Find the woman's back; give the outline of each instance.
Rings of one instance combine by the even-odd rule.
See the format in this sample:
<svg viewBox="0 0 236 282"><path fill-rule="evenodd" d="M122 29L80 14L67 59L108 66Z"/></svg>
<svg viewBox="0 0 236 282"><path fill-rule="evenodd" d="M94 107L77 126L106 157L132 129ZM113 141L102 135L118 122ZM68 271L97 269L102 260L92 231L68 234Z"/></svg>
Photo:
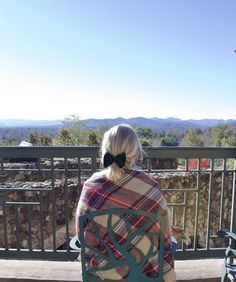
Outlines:
<svg viewBox="0 0 236 282"><path fill-rule="evenodd" d="M136 160L142 157L143 151L141 145L135 132L130 126L121 124L113 127L104 134L101 149L103 165L105 169L103 171L96 173L90 178L84 184L77 210L77 233L79 233L78 220L79 216L90 212L91 211L112 209L113 208L135 209L154 213L158 213L164 217L166 221L167 230L162 230L165 234L165 239L164 244L167 249L171 249L170 230L168 212L165 200L157 183L146 173L133 169ZM174 282L174 262L171 254L165 254L164 273L173 273L171 280L164 280ZM158 268L157 260L153 260L152 263L147 262L144 271L148 276L155 276ZM111 272L102 275L103 278L121 278L126 276L126 269L116 269ZM93 227L88 224L86 225L87 231L86 240L91 246L99 244L93 236ZM137 248L144 252L149 244L147 240L143 240L135 242ZM105 238L107 232L106 227L106 218L100 218L98 223L100 224L99 228L102 230ZM144 221L136 218L131 221L132 228L136 228ZM119 229L122 241L124 230ZM110 244L110 248L116 253L115 247ZM87 263L99 263L94 260ZM138 252L135 256L138 261ZM108 274L108 277L103 276Z"/></svg>
<svg viewBox="0 0 236 282"><path fill-rule="evenodd" d="M137 170L125 170L125 174L123 179L116 183L107 179L105 172L94 174L84 185L78 207L77 214L77 218L82 215L91 211L102 210L108 210L114 208L121 208L125 209L130 208L160 214L168 221L168 210L163 196L157 183L145 173ZM157 260L152 260L152 264L148 262L143 272L147 275L155 277L157 275L158 267ZM147 253L151 241L146 237L141 240L136 240L133 247L140 249L143 253ZM88 225L86 234L87 244L95 245L99 243L93 235L94 233L93 226ZM107 233L107 218L100 216L96 221L102 234L103 234L103 240ZM174 268L173 267L174 263L171 254L165 256L164 269L164 274ZM110 271L111 277L106 272L106 278L113 278L117 275L124 278L128 270L124 268L118 269ZM133 229L139 228L141 225L145 223L145 218L139 218L135 217L130 221ZM168 228L164 231L165 235L165 240L164 242L166 250L171 248L169 224ZM115 222L113 226L119 226L119 231L115 230L116 234L119 232L120 243L122 244L122 240L125 241L125 226L122 227ZM116 248L110 243L109 247L113 252L118 260L120 254L116 252ZM159 232L158 227L154 225L150 232ZM138 252L132 252L138 262L140 258ZM89 262L91 265L98 264L94 259ZM101 261L98 262L103 265Z"/></svg>

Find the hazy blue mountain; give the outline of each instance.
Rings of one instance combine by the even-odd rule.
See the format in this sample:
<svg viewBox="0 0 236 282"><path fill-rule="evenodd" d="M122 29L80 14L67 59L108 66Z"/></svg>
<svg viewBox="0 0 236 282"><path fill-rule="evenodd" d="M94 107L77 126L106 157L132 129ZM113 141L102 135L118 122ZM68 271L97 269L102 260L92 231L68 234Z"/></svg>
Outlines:
<svg viewBox="0 0 236 282"><path fill-rule="evenodd" d="M220 124L235 124L236 122L236 120L231 119L227 120L219 119L207 119L195 120L192 119L188 120L188 121L196 124L203 127L212 127L216 126Z"/></svg>
<svg viewBox="0 0 236 282"><path fill-rule="evenodd" d="M131 118L127 119L119 117L114 119L87 119L83 121L86 127L93 129L100 127L109 127L113 126L117 124L124 123L130 124L131 126L148 127L152 128L155 131L167 131L171 130L180 131L185 131L190 128L200 128L202 129L215 126L221 124L236 124L236 120L208 119L196 120L190 119L192 120L183 120L176 118L171 117L166 119L154 118L149 118L139 117Z"/></svg>
<svg viewBox="0 0 236 282"><path fill-rule="evenodd" d="M177 131L184 131L190 128L200 128L202 129L219 125L220 124L236 124L236 120L231 119L227 120L219 119L206 119L196 120L192 119L188 120L182 120L177 118L171 117L164 119L158 118L156 117L152 118L136 117L127 119L120 117L112 119L88 119L82 120L85 126L91 129L96 129L100 127L108 128L121 123L126 123L132 125L130 126L147 127L151 128L155 131L168 131L172 130ZM10 119L0 119L0 127L41 127L45 126L50 127L58 127L62 126L62 121L58 120L32 120Z"/></svg>

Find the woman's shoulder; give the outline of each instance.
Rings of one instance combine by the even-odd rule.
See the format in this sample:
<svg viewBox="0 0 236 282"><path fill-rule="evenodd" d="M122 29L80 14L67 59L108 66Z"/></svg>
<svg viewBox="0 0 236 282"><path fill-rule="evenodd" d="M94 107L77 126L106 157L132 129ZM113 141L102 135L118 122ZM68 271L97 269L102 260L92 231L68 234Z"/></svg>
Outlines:
<svg viewBox="0 0 236 282"><path fill-rule="evenodd" d="M129 173L130 173L135 177L133 178L137 178L142 181L145 182L145 183L156 187L157 185L159 189L159 186L156 179L155 179L154 175L150 175L150 174L144 171L135 169L136 170L129 171Z"/></svg>
<svg viewBox="0 0 236 282"><path fill-rule="evenodd" d="M137 177L141 177L151 179L149 180L154 180L154 178L148 173L144 171L137 169L133 169L131 170L127 170L128 172L129 173Z"/></svg>
<svg viewBox="0 0 236 282"><path fill-rule="evenodd" d="M105 178L106 178L106 172L107 171L103 170L101 171L100 171L93 173L93 175L89 178L85 181L87 182L94 182L102 180Z"/></svg>

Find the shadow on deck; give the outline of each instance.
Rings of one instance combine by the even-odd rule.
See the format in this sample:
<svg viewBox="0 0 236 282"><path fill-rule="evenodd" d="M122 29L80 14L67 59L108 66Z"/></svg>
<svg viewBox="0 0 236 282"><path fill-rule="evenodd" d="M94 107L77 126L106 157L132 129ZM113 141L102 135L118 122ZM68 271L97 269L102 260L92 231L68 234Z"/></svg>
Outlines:
<svg viewBox="0 0 236 282"><path fill-rule="evenodd" d="M0 260L0 282L34 282L38 281L43 282L56 282L54 281L63 282L81 282L81 270L79 262L70 262L48 261L38 261L16 260ZM221 271L223 264L223 259L202 259L200 260L183 260L174 262L176 266L177 280L179 282L188 282L186 281L196 282L200 281L213 282L220 281Z"/></svg>

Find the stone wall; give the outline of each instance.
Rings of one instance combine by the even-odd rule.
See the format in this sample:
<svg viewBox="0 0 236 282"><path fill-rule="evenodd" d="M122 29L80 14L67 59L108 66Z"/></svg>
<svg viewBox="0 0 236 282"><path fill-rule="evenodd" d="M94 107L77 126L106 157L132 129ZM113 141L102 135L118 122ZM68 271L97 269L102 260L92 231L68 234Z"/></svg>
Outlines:
<svg viewBox="0 0 236 282"><path fill-rule="evenodd" d="M164 193L168 203L171 204L175 203L180 204L185 202L187 203L173 208L170 207L173 223L185 229L187 233L192 239L192 245L194 241L194 232L197 236L196 241L196 246L199 248L206 248L207 232L207 227L209 224L209 235L216 235L217 231L220 227L221 223L223 228L230 228L231 210L231 204L233 180L233 176L232 172L226 172L224 180L221 172L215 172L212 176L207 172L202 172L198 179L197 172L189 172L187 173L178 173L157 175L153 174L153 176L164 190ZM209 247L217 247L222 244L222 240L215 238L209 240ZM198 189L199 193L193 192L172 192L171 189L184 189L188 190L193 189ZM222 180L224 183L224 191L222 191ZM210 186L210 177L213 183ZM222 214L220 214L221 206L222 205ZM209 203L209 197L211 197L210 202L210 206ZM196 209L198 206L198 215ZM211 196L209 192L211 189ZM222 204L221 202L221 196L222 198Z"/></svg>
<svg viewBox="0 0 236 282"><path fill-rule="evenodd" d="M45 249L51 249L53 245L53 230L56 230L56 247L59 248L66 242L66 229L69 228L69 233L72 237L75 233L74 224L74 219L75 211L83 181L89 176L89 172L84 172L81 176L82 182L79 184L77 172L69 172L65 175L62 164L59 162L55 167L62 168L62 171L53 171L53 190L52 187L52 171L40 171L35 170L17 171L12 170L12 168L16 168L33 169L32 164L11 164L11 170L12 171L5 171L1 172L0 177L1 190L0 190L2 202L20 202L39 203L41 204L29 206L19 205L14 206L8 203L5 210L7 216L5 223L3 215L4 213L3 206L0 201L0 248L5 246L4 233L3 224L7 224L7 237L9 247L17 247L16 241L17 235L19 240L21 249L30 247L30 243L29 236L31 235L33 248L41 248L43 243ZM232 172L225 172L225 179L223 179L221 172L214 172L211 177L209 172L203 170L198 179L198 172L151 173L152 177L157 180L163 190L168 203L170 207L172 222L176 225L184 228L192 239L192 244L203 249L206 245L207 227L209 223L210 235L215 235L220 225L220 215L221 197L223 201L222 205L223 209L222 222L223 227L230 227L230 221L231 207L232 183L233 179ZM223 242L216 239L210 239L210 247L219 246ZM89 168L90 164L85 162L82 168ZM50 164L44 163L42 168L50 168ZM209 196L210 184L210 177L212 181L211 188L212 193ZM211 197L211 201L210 210L208 207L209 197ZM191 191L191 189L199 189L199 193ZM224 181L224 190L222 195L222 182ZM54 210L56 215L55 220L53 220L53 214ZM76 167L76 164L72 164L70 168ZM199 210L198 215L196 213L197 205ZM32 228L29 235L29 224ZM196 240L193 239L195 234L197 235ZM40 222L44 223L40 228ZM70 218L67 223L66 217ZM185 189L186 193L180 190ZM174 208L171 205L176 204ZM209 213L209 222L207 219Z"/></svg>
<svg viewBox="0 0 236 282"><path fill-rule="evenodd" d="M2 201L0 201L0 248L5 246L4 229L3 224L7 225L7 239L8 247L14 248L17 247L16 238L18 237L20 244L20 248L30 248L30 236L32 240L32 248L42 248L42 240L44 249L53 249L53 230L56 230L56 248L58 248L66 242L66 229L69 228L69 234L74 234L74 216L76 207L80 193L81 188L79 184L78 177L75 173L69 172L66 175L61 162L55 163L53 173L50 169L50 163L45 162L41 167L42 171L38 171L34 163L7 164L4 171L0 173L0 196ZM6 221L4 223L4 209L3 203L9 202L5 206ZM23 169L26 171L17 171L13 169ZM30 205L24 204L20 204L21 202L26 203L31 203ZM82 184L86 175L82 177ZM56 169L63 169L57 172ZM13 202L18 204L10 204ZM70 167L73 168L73 163ZM55 218L53 215L55 212Z"/></svg>

